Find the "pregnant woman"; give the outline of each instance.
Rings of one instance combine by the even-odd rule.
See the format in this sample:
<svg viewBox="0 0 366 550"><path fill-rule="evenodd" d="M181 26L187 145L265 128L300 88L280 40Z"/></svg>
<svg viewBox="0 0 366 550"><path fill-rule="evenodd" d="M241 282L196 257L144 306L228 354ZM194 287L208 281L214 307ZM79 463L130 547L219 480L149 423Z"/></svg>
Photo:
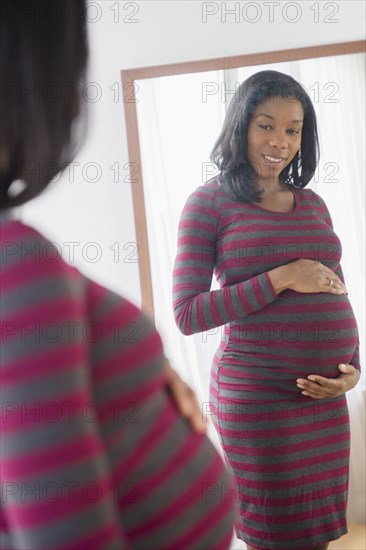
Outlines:
<svg viewBox="0 0 366 550"><path fill-rule="evenodd" d="M219 175L195 190L185 204L179 226L178 249L173 276L173 304L176 323L185 335L223 326L222 338L211 367L210 392L211 414L224 451L225 459L234 472L240 512L236 522L236 535L247 543L247 549L274 550L325 550L329 543L347 532L346 513L349 467L349 418L345 393L358 383L360 372L357 324L348 298L341 267L341 243L333 228L330 214L322 198L311 189L304 189L314 174L318 160L318 138L315 113L309 96L293 78L275 71L260 71L242 83L232 100L220 135L213 149L212 158L219 170ZM210 292L213 273L221 288Z"/></svg>

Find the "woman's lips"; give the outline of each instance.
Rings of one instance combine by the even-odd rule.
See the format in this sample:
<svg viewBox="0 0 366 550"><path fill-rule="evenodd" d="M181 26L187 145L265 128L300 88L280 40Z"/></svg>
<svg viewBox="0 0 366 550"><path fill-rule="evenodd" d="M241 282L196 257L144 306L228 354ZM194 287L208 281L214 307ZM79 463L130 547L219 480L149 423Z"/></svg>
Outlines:
<svg viewBox="0 0 366 550"><path fill-rule="evenodd" d="M264 164L270 166L275 166L277 167L282 165L286 160L285 158L274 157L267 155L262 155L262 156L264 160Z"/></svg>

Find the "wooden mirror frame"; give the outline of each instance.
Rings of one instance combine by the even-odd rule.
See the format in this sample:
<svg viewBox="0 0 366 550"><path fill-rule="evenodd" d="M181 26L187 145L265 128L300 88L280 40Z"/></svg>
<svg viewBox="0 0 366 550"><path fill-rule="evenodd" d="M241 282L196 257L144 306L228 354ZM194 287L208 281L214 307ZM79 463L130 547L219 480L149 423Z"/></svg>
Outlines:
<svg viewBox="0 0 366 550"><path fill-rule="evenodd" d="M121 71L121 75L128 147L129 167L136 167L136 171L131 171L130 181L132 188L133 204L137 245L142 302L140 307L154 320L154 307L150 260L144 194L140 147L138 131L137 112L136 104L139 100L135 97L138 89L135 81L150 78L237 68L241 67L332 56L349 54L362 53L366 51L366 41L356 41L299 48L219 58L130 69Z"/></svg>

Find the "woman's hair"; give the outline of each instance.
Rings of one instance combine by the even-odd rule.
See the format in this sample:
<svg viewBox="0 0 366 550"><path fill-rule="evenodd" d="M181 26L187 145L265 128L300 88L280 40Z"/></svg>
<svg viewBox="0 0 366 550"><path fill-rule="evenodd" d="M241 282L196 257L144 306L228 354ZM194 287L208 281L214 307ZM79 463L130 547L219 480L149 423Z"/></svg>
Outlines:
<svg viewBox="0 0 366 550"><path fill-rule="evenodd" d="M66 167L74 158L85 138L87 112L81 95L85 81L89 53L86 26L86 5L84 0L0 0L0 48L2 100L0 110L0 162L1 174L0 187L1 209L19 205L38 195L62 169ZM8 190L15 180L23 180L24 190L17 195ZM74 128L79 116L85 123L82 136L80 125Z"/></svg>
<svg viewBox="0 0 366 550"><path fill-rule="evenodd" d="M267 100L279 96L289 101L297 100L301 102L304 112L301 147L290 164L285 167L279 175L280 180L289 185L300 188L305 187L314 175L319 158L319 147L316 116L311 100L302 86L291 77L280 72L272 70L264 70L256 73L244 81L238 88L229 106L221 132L211 152L210 158L215 164L219 171L218 178L223 187L233 199L245 202L260 202L263 191L259 191L255 185L256 174L247 157L248 145L248 129L252 114L258 105Z"/></svg>

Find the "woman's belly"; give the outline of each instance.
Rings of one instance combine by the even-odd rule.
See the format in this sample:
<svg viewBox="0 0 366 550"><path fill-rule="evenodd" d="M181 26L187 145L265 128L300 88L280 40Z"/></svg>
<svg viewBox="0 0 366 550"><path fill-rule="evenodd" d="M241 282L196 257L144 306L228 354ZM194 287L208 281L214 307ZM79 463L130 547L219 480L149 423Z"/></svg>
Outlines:
<svg viewBox="0 0 366 550"><path fill-rule="evenodd" d="M357 323L350 303L347 297L322 293L305 294L286 289L276 301L248 316L225 326L222 340L214 358L213 375L222 390L257 394L258 399L262 395L275 399L277 395L290 394L297 397L301 393L296 384L296 378L317 374L329 378L335 378L340 374L338 363L350 363L357 347L358 335Z"/></svg>

